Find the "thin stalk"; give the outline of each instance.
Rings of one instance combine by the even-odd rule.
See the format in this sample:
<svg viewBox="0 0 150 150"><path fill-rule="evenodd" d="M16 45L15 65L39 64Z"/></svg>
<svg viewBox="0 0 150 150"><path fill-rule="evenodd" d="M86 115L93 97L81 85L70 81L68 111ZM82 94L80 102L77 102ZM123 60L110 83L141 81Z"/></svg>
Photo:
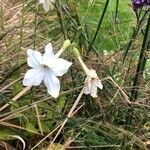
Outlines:
<svg viewBox="0 0 150 150"><path fill-rule="evenodd" d="M119 4L119 0L116 0L116 4L115 17L115 23L118 23L118 12Z"/></svg>
<svg viewBox="0 0 150 150"><path fill-rule="evenodd" d="M59 1L60 0L57 0L56 3L55 8L56 6L57 13L59 20L62 30L62 32L65 40L66 38L67 40L67 33L65 28L65 24L63 18L62 10L61 9L61 5Z"/></svg>
<svg viewBox="0 0 150 150"><path fill-rule="evenodd" d="M81 25L82 26L80 22L80 21L77 10L77 2L74 0L67 0L67 3L69 7L69 12L71 17L75 20L78 27L79 27L78 30L79 28L78 32L79 30L78 34L77 32L73 32L75 33L74 37L74 41L77 36L78 43L81 49L83 46L83 40L84 38L82 34L81 33L82 29ZM70 24L70 19L69 22Z"/></svg>
<svg viewBox="0 0 150 150"><path fill-rule="evenodd" d="M143 42L140 54L138 63L135 77L133 83L133 88L131 94L131 98L132 100L136 100L138 97L139 92L138 91L138 87L140 83L140 79L143 75L143 72L145 68L146 60L147 62L146 51L147 51L150 40L150 15L149 13L149 18L148 18L146 27L145 34L143 40Z"/></svg>
<svg viewBox="0 0 150 150"><path fill-rule="evenodd" d="M77 6L75 1L73 0L68 0L67 3L69 7L69 11L71 12L72 19L73 17L75 19L78 26L82 26L81 25L77 11L77 7L76 9Z"/></svg>
<svg viewBox="0 0 150 150"><path fill-rule="evenodd" d="M127 45L125 51L124 57L123 58L123 62L124 62L128 52L129 52L130 47L131 49L132 44L139 32L142 27L143 20L144 20L148 12L147 10L142 17L140 20L138 15L140 14L136 13L137 21L136 27L135 30L134 30L130 40Z"/></svg>
<svg viewBox="0 0 150 150"><path fill-rule="evenodd" d="M22 11L21 21L20 32L20 46L19 44L20 48L19 46L19 51L21 51L21 49L23 41L23 28L25 20L24 21L25 9L25 4L24 0L23 0L23 4L22 8L23 6Z"/></svg>
<svg viewBox="0 0 150 150"><path fill-rule="evenodd" d="M80 26L84 27L88 18L89 15L95 3L95 0L91 0L93 1L89 4L91 5L88 5L88 7L84 17L84 20L82 21L82 25Z"/></svg>
<svg viewBox="0 0 150 150"><path fill-rule="evenodd" d="M93 39L92 39L90 44L89 47L89 52L90 52L93 44L97 36L99 31L104 18L107 8L108 8L109 0L107 0L105 4L105 7L104 8L101 16L96 30L94 34Z"/></svg>
<svg viewBox="0 0 150 150"><path fill-rule="evenodd" d="M66 118L59 129L57 133L53 139L53 140L49 146L47 150L50 150L52 145L62 130L65 125L72 116L72 115L80 100L83 94L84 88L83 88L77 98L69 112Z"/></svg>
<svg viewBox="0 0 150 150"><path fill-rule="evenodd" d="M38 22L37 24L38 20L38 14L37 16L38 9L38 5L36 1L35 6L35 10L34 23L34 27L35 25L34 30L34 37L33 41L34 39L33 44L34 50L35 48L37 35L37 28Z"/></svg>
<svg viewBox="0 0 150 150"><path fill-rule="evenodd" d="M23 0L22 3L22 10L21 23L20 29L20 33L19 37L20 35L19 49L18 48L17 52L21 52L22 47L23 43L23 39L24 35L23 29L25 22L25 16L24 18L25 14L25 1ZM18 63L20 66L21 63L21 59L19 55L18 57ZM21 71L19 70L18 69L19 73L18 75L22 73L19 72Z"/></svg>
<svg viewBox="0 0 150 150"><path fill-rule="evenodd" d="M75 18L71 18L73 17L67 12L66 13L67 15L66 16L70 21L70 22L74 24L73 28L78 32L78 31L80 27L79 27L74 19ZM82 30L81 32L82 35L87 41L89 45L90 41L86 35ZM92 45L92 48L97 56L99 56L98 52L97 52L95 47Z"/></svg>

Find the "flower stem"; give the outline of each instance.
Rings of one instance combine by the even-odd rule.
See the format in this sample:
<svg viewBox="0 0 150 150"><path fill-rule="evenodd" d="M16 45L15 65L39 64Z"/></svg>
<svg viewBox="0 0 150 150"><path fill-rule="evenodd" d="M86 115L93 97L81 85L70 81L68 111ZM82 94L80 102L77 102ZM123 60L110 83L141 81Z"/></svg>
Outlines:
<svg viewBox="0 0 150 150"><path fill-rule="evenodd" d="M77 57L78 60L83 69L87 76L88 74L89 76L89 71L90 71L83 61L77 48L74 48L74 52Z"/></svg>
<svg viewBox="0 0 150 150"><path fill-rule="evenodd" d="M119 4L119 0L116 0L116 4L115 17L115 23L118 23L118 12Z"/></svg>
<svg viewBox="0 0 150 150"><path fill-rule="evenodd" d="M67 33L65 28L65 24L63 18L63 16L60 3L59 0L55 1L58 3L55 5L57 12L57 13L59 20L62 30L64 38L67 39Z"/></svg>
<svg viewBox="0 0 150 150"><path fill-rule="evenodd" d="M105 15L107 8L108 8L109 0L107 0L105 4L105 6L99 21L96 31L91 42L89 46L89 53L95 40L98 34L100 28Z"/></svg>
<svg viewBox="0 0 150 150"><path fill-rule="evenodd" d="M136 73L133 84L133 86L131 94L131 99L134 100L132 99L136 100L138 97L139 92L138 91L138 87L140 83L140 77L144 76L143 75L143 72L145 68L145 66L147 59L146 55L146 51L148 48L148 47L150 40L150 15L149 13L149 18L148 18L145 32L144 39L143 37L143 42L140 54L138 63Z"/></svg>
<svg viewBox="0 0 150 150"><path fill-rule="evenodd" d="M56 58L60 57L61 53L62 54L64 50L63 46L55 55Z"/></svg>
<svg viewBox="0 0 150 150"><path fill-rule="evenodd" d="M125 50L124 54L123 61L124 62L129 51L132 45L132 44L134 41L139 32L142 27L143 20L144 20L147 15L148 11L146 11L140 20L139 16L140 15L136 13L137 20L137 24L136 25L135 30L134 30L130 40L127 44Z"/></svg>

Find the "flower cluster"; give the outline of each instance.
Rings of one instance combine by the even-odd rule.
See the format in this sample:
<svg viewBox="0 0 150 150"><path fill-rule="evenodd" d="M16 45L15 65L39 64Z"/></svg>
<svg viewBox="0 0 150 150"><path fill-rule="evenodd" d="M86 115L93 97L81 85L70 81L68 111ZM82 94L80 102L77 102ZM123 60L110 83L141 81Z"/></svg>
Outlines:
<svg viewBox="0 0 150 150"><path fill-rule="evenodd" d="M59 58L63 51L71 45L70 40L66 40L64 43L62 48L55 54L53 52L51 43L48 43L45 47L45 53L42 55L40 52L30 49L27 50L27 56L28 54L27 61L28 64L31 68L26 73L23 80L23 85L26 86L36 86L38 85L43 81L46 87L47 87L47 91L52 97L56 98L59 96L60 88L60 82L57 76L61 76L65 74L68 70L72 63L65 60L61 58ZM101 81L98 77L96 71L93 69L88 69L88 68L83 61L77 48L74 47L73 50L81 66L87 77L85 79L84 85L85 85L83 90L84 94L90 94L93 98L97 97L97 88L102 89L103 87Z"/></svg>
<svg viewBox="0 0 150 150"><path fill-rule="evenodd" d="M133 6L136 11L137 9L142 7L145 6L150 7L150 0L132 0Z"/></svg>

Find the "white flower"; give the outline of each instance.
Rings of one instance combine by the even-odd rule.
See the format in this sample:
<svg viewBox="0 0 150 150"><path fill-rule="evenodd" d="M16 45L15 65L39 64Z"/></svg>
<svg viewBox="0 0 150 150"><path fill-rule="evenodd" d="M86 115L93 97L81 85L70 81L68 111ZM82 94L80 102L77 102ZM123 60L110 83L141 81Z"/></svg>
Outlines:
<svg viewBox="0 0 150 150"><path fill-rule="evenodd" d="M49 94L55 98L56 98L59 96L60 86L60 82L57 76L61 76L67 72L69 67L73 64L61 58L56 57L52 51L52 47L51 43L50 43L45 46L45 52L43 56L42 55L40 52L32 50L33 49L28 49L27 52L28 57L27 60L28 65L32 68L31 69L27 71L24 77L23 81L23 85L28 86L32 86L32 85L36 86L40 84L42 81L43 80Z"/></svg>
<svg viewBox="0 0 150 150"><path fill-rule="evenodd" d="M87 76L84 83L85 84L84 91L83 89L84 94L89 94L93 97L97 97L97 88L98 88L102 89L103 87L103 86L100 79L99 79L95 70L93 69L88 69L88 68L83 61L78 50L79 49L74 48L74 52L77 57L78 60L84 71Z"/></svg>
<svg viewBox="0 0 150 150"><path fill-rule="evenodd" d="M39 3L44 5L43 6L43 7L46 12L48 12L49 8L53 9L51 8L53 8L53 2L54 4L55 0L39 0Z"/></svg>
<svg viewBox="0 0 150 150"><path fill-rule="evenodd" d="M97 88L98 88L102 89L103 87L103 86L100 80L97 75L95 70L94 69L90 69L88 72L88 74L85 80L85 87L83 92L86 94L90 94L91 96L95 98L96 96L97 98Z"/></svg>

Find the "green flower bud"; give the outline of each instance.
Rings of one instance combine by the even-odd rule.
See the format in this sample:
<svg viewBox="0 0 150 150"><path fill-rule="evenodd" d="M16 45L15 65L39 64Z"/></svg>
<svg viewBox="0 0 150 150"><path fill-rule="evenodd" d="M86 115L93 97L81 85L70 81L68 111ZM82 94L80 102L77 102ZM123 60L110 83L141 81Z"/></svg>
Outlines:
<svg viewBox="0 0 150 150"><path fill-rule="evenodd" d="M71 43L69 39L68 39L66 40L65 40L63 45L63 49L66 49Z"/></svg>
<svg viewBox="0 0 150 150"><path fill-rule="evenodd" d="M80 57L80 54L78 49L74 47L73 50L74 54L78 57Z"/></svg>

